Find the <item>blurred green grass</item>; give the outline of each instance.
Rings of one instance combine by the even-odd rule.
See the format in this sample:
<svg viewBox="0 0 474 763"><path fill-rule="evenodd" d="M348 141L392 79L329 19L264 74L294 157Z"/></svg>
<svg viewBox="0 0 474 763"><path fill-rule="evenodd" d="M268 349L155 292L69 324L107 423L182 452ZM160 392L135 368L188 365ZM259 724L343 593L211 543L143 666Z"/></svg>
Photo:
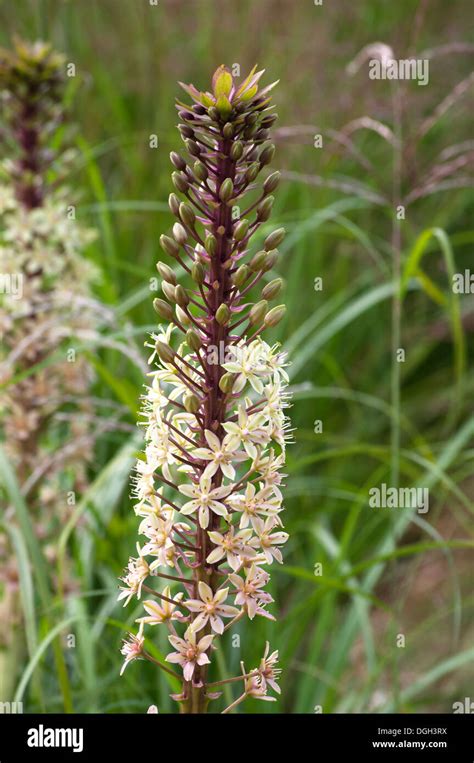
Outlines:
<svg viewBox="0 0 474 763"><path fill-rule="evenodd" d="M278 621L239 624L240 649L227 644L218 661L218 674L238 672L240 660L256 665L266 639L282 653L282 699L277 703L248 703L243 711L286 712L396 710L450 711L452 702L469 694L472 660L472 536L474 428L473 415L473 296L454 301L438 239L423 232L433 228L444 230L458 273L471 264L473 193L465 187L431 195L412 205L402 227L401 272L423 237L423 279L412 280L402 305L401 340L408 359L400 368L400 412L392 406L391 304L396 290L393 277L392 207L372 200L373 193L391 199L393 155L388 145L367 130L351 137L372 166L364 169L353 155L331 144L328 133L366 114L392 126L392 94L386 83L370 83L362 73L351 79L344 69L363 46L378 39L391 44L400 56L463 38L470 4L458 0L450 6L449 20L443 2L430 2L425 16L417 21L418 3L335 2L321 7L305 1L160 0L155 8L145 0L19 0L0 4L0 42L6 46L12 33L51 40L78 67L71 112L79 127L77 146L80 156L71 185L82 194L77 216L96 226L101 234L88 253L104 273L96 295L115 310L115 318L102 327L104 346L88 349L99 376L93 394L105 402L99 415L110 416L107 400L120 405L114 415L131 428L145 375L130 352L147 357L141 346L154 321L149 283L159 258L158 237L172 225L166 199L171 189L168 153L179 146L174 105L178 80L204 85L218 64L239 62L243 72L257 61L279 85L274 94L280 117L275 166L288 174L276 198L272 224L289 230L277 271L285 278L288 318L275 336L291 351L296 443L289 451L285 525L291 535L284 566L274 570L272 589ZM33 671L19 664L17 698L23 698L29 710L63 711L70 704L76 711L143 712L153 702L163 712L173 710L166 681L140 662L119 678L119 642L140 611L115 605L117 578L135 545L136 523L129 496L128 477L141 437L119 429L101 437L91 468L92 486L76 508L58 544L71 551L82 591L65 597L45 595L29 613L36 622L39 645L51 637L51 629L77 635L76 649L64 649L67 671L59 680L49 645L38 658L38 645L30 650ZM429 87L408 83L404 91L403 139L410 143L418 125L469 71L469 56L454 55L433 60ZM435 125L413 154L404 156L403 191L416 187L444 147L468 139L469 103L463 101ZM389 481L393 461L393 421L400 430L400 484L430 486L432 505L427 516L369 510L366 500L370 486ZM20 504L25 555L37 554ZM314 133L324 134L324 149L313 148ZM37 596L43 588L36 567L32 582ZM407 633L406 649L395 648L398 633ZM164 634L157 634L154 649L166 650ZM159 148L149 149L149 135L158 134ZM355 184L351 193L328 184ZM317 276L323 277L323 292L312 288ZM323 421L323 433L314 434L314 420ZM321 578L312 573L317 562L325 569Z"/></svg>

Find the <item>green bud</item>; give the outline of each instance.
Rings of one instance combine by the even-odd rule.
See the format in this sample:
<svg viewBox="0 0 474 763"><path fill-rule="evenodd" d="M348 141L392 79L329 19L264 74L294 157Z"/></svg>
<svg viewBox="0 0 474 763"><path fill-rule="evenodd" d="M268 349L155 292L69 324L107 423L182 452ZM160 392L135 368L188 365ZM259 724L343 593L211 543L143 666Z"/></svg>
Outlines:
<svg viewBox="0 0 474 763"><path fill-rule="evenodd" d="M257 161L249 165L247 169L245 174L245 178L247 182L251 182L255 180L261 168L260 163Z"/></svg>
<svg viewBox="0 0 474 763"><path fill-rule="evenodd" d="M203 181L207 179L208 175L208 171L205 165L201 161L197 161L194 163L193 170L194 174L198 180Z"/></svg>
<svg viewBox="0 0 474 763"><path fill-rule="evenodd" d="M266 253L266 256L262 264L261 268L262 272L266 272L273 268L277 259L278 255L278 250L274 249Z"/></svg>
<svg viewBox="0 0 474 763"><path fill-rule="evenodd" d="M219 113L217 109L213 106L208 109L208 114L211 119L211 120L216 121L219 119Z"/></svg>
<svg viewBox="0 0 474 763"><path fill-rule="evenodd" d="M171 347L160 341L157 341L155 346L159 357L163 362L168 363L173 362L175 354Z"/></svg>
<svg viewBox="0 0 474 763"><path fill-rule="evenodd" d="M227 371L219 380L219 386L222 392L226 393L226 394L231 392L234 384L235 375Z"/></svg>
<svg viewBox="0 0 474 763"><path fill-rule="evenodd" d="M186 327L191 325L191 320L185 311L178 305L177 305L175 309L176 313L177 321L178 319L179 323Z"/></svg>
<svg viewBox="0 0 474 763"><path fill-rule="evenodd" d="M179 254L179 246L175 240L163 234L160 237L160 244L163 250L171 257L176 258Z"/></svg>
<svg viewBox="0 0 474 763"><path fill-rule="evenodd" d="M166 281L163 281L161 285L162 290L167 299L171 302L176 302L175 295L175 291L176 287L170 283Z"/></svg>
<svg viewBox="0 0 474 763"><path fill-rule="evenodd" d="M185 408L187 412L193 414L197 413L200 407L200 403L199 398L194 394L190 393L183 396L183 403Z"/></svg>
<svg viewBox="0 0 474 763"><path fill-rule="evenodd" d="M180 202L176 194L172 193L171 193L169 197L169 207L172 213L176 216L178 216L179 212L179 208Z"/></svg>
<svg viewBox="0 0 474 763"><path fill-rule="evenodd" d="M188 295L186 291L182 285L178 284L175 288L174 297L176 303L181 307L186 307L189 303L189 299Z"/></svg>
<svg viewBox="0 0 474 763"><path fill-rule="evenodd" d="M259 160L262 166L269 164L273 159L275 152L275 145L271 144L264 147L259 156Z"/></svg>
<svg viewBox="0 0 474 763"><path fill-rule="evenodd" d="M186 243L188 237L185 228L179 223L175 223L172 230L174 238L178 244L183 245Z"/></svg>
<svg viewBox="0 0 474 763"><path fill-rule="evenodd" d="M225 202L229 201L232 197L234 192L234 187L231 178L226 178L223 182L220 188L219 193L219 197L221 201Z"/></svg>
<svg viewBox="0 0 474 763"><path fill-rule="evenodd" d="M268 303L266 300L262 300L253 305L250 311L249 316L249 321L251 325L255 325L259 323L263 320L268 309Z"/></svg>
<svg viewBox="0 0 474 763"><path fill-rule="evenodd" d="M217 310L215 314L215 318L217 322L221 325L227 324L230 318L231 313L228 307L225 303L222 303Z"/></svg>
<svg viewBox="0 0 474 763"><path fill-rule="evenodd" d="M212 234L207 234L205 241L205 248L207 252L210 256L215 256L217 249L217 241L216 237Z"/></svg>
<svg viewBox="0 0 474 763"><path fill-rule="evenodd" d="M263 189L265 194L273 192L279 184L281 178L281 174L278 170L269 175L264 182Z"/></svg>
<svg viewBox="0 0 474 763"><path fill-rule="evenodd" d="M230 156L233 161L237 161L238 160L242 157L243 153L243 145L241 141L236 141L232 146L230 154Z"/></svg>
<svg viewBox="0 0 474 763"><path fill-rule="evenodd" d="M175 168L180 171L184 170L186 167L186 163L184 159L177 153L175 152L171 152L170 155L170 159Z"/></svg>
<svg viewBox="0 0 474 763"><path fill-rule="evenodd" d="M194 262L191 268L191 275L193 280L198 284L203 284L205 279L205 271L202 263L198 262Z"/></svg>
<svg viewBox="0 0 474 763"><path fill-rule="evenodd" d="M153 302L153 306L158 315L165 320L169 321L173 321L173 311L170 305L162 299L156 298Z"/></svg>
<svg viewBox="0 0 474 763"><path fill-rule="evenodd" d="M268 220L271 214L272 209L274 201L274 197L270 195L265 198L257 207L257 219L262 222Z"/></svg>
<svg viewBox="0 0 474 763"><path fill-rule="evenodd" d="M234 238L237 242L242 241L245 237L248 231L250 223L249 219L241 219L237 224L234 229L233 234Z"/></svg>
<svg viewBox="0 0 474 763"><path fill-rule="evenodd" d="M262 298L267 300L271 300L275 298L280 292L282 288L283 284L283 280L280 278L276 278L271 281L263 288L262 293Z"/></svg>
<svg viewBox="0 0 474 763"><path fill-rule="evenodd" d="M286 313L286 306L282 304L273 308L265 315L264 322L265 326L272 327L277 325Z"/></svg>
<svg viewBox="0 0 474 763"><path fill-rule="evenodd" d="M223 130L223 134L224 138L229 139L233 137L234 131L233 126L231 123L227 123L226 125L225 123Z"/></svg>
<svg viewBox="0 0 474 763"><path fill-rule="evenodd" d="M234 286L240 287L244 284L247 279L249 275L249 269L247 265L243 264L237 270L231 277L231 281Z"/></svg>
<svg viewBox="0 0 474 763"><path fill-rule="evenodd" d="M253 272L257 272L261 270L265 260L266 254L265 250L261 250L254 255L250 261L248 267Z"/></svg>
<svg viewBox="0 0 474 763"><path fill-rule="evenodd" d="M264 243L264 248L268 251L275 248L279 246L279 245L283 240L285 236L286 232L284 228L279 228L267 236Z"/></svg>
<svg viewBox="0 0 474 763"><path fill-rule="evenodd" d="M172 172L172 181L176 189L181 192L186 192L188 188L189 184L187 177L185 176L183 172Z"/></svg>
<svg viewBox="0 0 474 763"><path fill-rule="evenodd" d="M194 140L190 139L189 139L185 141L185 143L188 153L192 156L197 157L201 154L201 150L199 146Z"/></svg>
<svg viewBox="0 0 474 763"><path fill-rule="evenodd" d="M162 279L176 286L177 281L176 276L173 270L169 266L161 261L157 263L157 269Z"/></svg>
<svg viewBox="0 0 474 763"><path fill-rule="evenodd" d="M196 331L189 329L186 334L186 341L190 349L196 352L199 350L202 345L201 340Z"/></svg>
<svg viewBox="0 0 474 763"><path fill-rule="evenodd" d="M180 218L185 225L191 228L194 226L195 220L195 214L191 204L186 202L182 202L179 206L179 214Z"/></svg>

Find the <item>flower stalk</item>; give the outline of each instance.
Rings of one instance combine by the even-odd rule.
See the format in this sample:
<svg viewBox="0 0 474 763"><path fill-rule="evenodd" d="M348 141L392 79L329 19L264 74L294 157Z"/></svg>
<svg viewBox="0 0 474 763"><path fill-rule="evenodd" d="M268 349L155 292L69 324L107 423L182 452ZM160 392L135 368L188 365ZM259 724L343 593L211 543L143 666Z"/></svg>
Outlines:
<svg viewBox="0 0 474 763"><path fill-rule="evenodd" d="M270 278L285 231L280 228L266 236L262 250L252 254L250 241L269 218L280 176L274 171L260 185L256 180L273 158L275 147L268 141L270 128L276 120L269 93L273 85L259 89L260 73L255 68L239 86L223 65L214 74L211 92L200 93L193 85L182 85L193 104L178 103L179 128L188 156L172 152L174 194L170 195L169 206L176 219L171 236L161 236L161 247L186 273L184 286L166 262L158 263L163 295L153 305L164 323L151 337L151 383L144 398L145 454L137 463L135 512L142 520L138 531L147 541L137 545L138 557L130 559L119 598L128 601L152 589L160 601L143 601L149 617L139 618L140 630L122 647L126 662L143 656L144 626L158 624L169 628L169 641L174 650L165 659L182 668L182 690L175 697L183 713L204 713L220 693L212 690L222 683L243 683L243 694L222 712L229 712L249 696L270 701L269 687L278 693L277 651L269 655L269 644L259 667L218 683L208 679L216 639L245 616L275 618L266 608L273 600L264 589L270 577L264 567L283 560L280 549L289 536L282 530L282 474L288 437L286 357L277 344L270 346L259 335L278 324L284 314L284 305L270 306L282 288L282 279ZM163 577L167 584L162 594L144 583L148 578Z"/></svg>

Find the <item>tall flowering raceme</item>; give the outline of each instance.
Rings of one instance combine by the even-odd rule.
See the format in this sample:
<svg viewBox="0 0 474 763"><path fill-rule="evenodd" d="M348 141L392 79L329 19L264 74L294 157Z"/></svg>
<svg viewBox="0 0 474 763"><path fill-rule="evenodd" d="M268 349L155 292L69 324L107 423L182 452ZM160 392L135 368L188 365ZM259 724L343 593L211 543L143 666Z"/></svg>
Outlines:
<svg viewBox="0 0 474 763"><path fill-rule="evenodd" d="M242 676L209 683L208 672L218 639L242 617L275 619L267 607L274 601L265 588L270 576L268 568L282 561L281 547L288 537L282 528L282 473L290 425L284 411L287 406L285 355L262 339L261 332L276 325L284 314L284 306L268 306L281 290L282 279L269 280L285 230L278 229L266 236L262 250L251 254L250 239L269 218L280 173L269 174L261 186L254 181L274 156L274 146L268 143L269 129L276 119L268 94L273 85L258 90L262 72L252 71L239 87L224 65L214 73L211 92L199 92L194 86L181 85L194 102L190 107L178 102L179 128L189 157L172 152L173 183L179 195L171 193L168 205L177 219L171 236L161 236L162 249L184 269L187 286L178 283L175 273L166 263L158 262L164 298L155 299L154 308L164 323L151 337L151 382L144 399L145 453L136 465L136 514L141 518L137 556L129 560L119 599L142 598L146 615L138 618L139 630L123 643L124 668L137 657L155 661L145 649L144 627L159 625L168 629L171 649L160 668L179 676L183 689L174 697L184 713L206 713L209 700L219 697L221 683L241 683L241 691L225 713L249 696L274 701L271 691L278 693L277 652L270 653L268 643L259 666L248 671L242 663ZM255 302L249 301L249 293L256 294L263 279L266 283Z"/></svg>
<svg viewBox="0 0 474 763"><path fill-rule="evenodd" d="M0 82L2 146L0 197L0 270L2 281L0 300L0 382L3 386L0 409L0 432L6 451L31 514L33 526L50 561L54 560L54 544L59 528L71 510L66 491L83 491L86 485L86 465L93 451L91 428L92 409L86 395L91 380L91 370L84 356L71 354L67 343L95 324L89 309L91 281L95 273L83 256L83 248L93 239L94 233L78 224L70 210L71 196L63 183L73 154L62 147L65 119L64 100L66 83L64 58L44 43L28 44L17 39L13 51L0 50ZM0 536L0 650L13 641L18 599L18 563L4 536ZM8 525L14 520L13 507L7 507L5 515Z"/></svg>

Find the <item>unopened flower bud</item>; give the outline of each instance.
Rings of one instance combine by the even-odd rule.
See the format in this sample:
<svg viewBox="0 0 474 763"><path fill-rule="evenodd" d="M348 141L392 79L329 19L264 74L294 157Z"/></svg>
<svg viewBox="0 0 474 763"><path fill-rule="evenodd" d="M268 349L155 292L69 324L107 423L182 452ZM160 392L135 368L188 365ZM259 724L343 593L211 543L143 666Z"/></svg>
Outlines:
<svg viewBox="0 0 474 763"><path fill-rule="evenodd" d="M175 168L180 171L184 170L186 167L186 163L184 159L179 154L175 152L171 152L170 155L170 159Z"/></svg>
<svg viewBox="0 0 474 763"><path fill-rule="evenodd" d="M179 214L180 218L185 225L190 228L194 227L195 219L195 214L191 204L186 202L182 202L179 206Z"/></svg>
<svg viewBox="0 0 474 763"><path fill-rule="evenodd" d="M249 165L245 173L245 179L247 182L251 182L256 179L261 167L259 162L257 161Z"/></svg>
<svg viewBox="0 0 474 763"><path fill-rule="evenodd" d="M244 284L247 279L249 275L249 269L247 265L243 264L237 270L231 277L231 281L234 286L240 287Z"/></svg>
<svg viewBox="0 0 474 763"><path fill-rule="evenodd" d="M264 245L265 250L270 251L268 250L274 249L279 246L279 245L283 240L285 236L286 232L284 228L279 228L274 231L270 234L269 234L265 240Z"/></svg>
<svg viewBox="0 0 474 763"><path fill-rule="evenodd" d="M175 288L174 297L176 303L182 308L186 307L189 303L189 299L188 295L186 291L182 285L178 284Z"/></svg>
<svg viewBox="0 0 474 763"><path fill-rule="evenodd" d="M235 375L227 371L219 380L219 386L222 392L226 393L226 394L231 392L234 384Z"/></svg>
<svg viewBox="0 0 474 763"><path fill-rule="evenodd" d="M202 263L198 262L194 262L191 268L191 277L196 283L200 285L204 283L205 277L205 271Z"/></svg>
<svg viewBox="0 0 474 763"><path fill-rule="evenodd" d="M269 164L273 159L275 152L275 145L271 144L264 147L259 156L259 160L262 166Z"/></svg>
<svg viewBox="0 0 474 763"><path fill-rule="evenodd" d="M179 246L175 240L164 234L160 236L160 244L163 250L171 257L176 258L179 254Z"/></svg>
<svg viewBox="0 0 474 763"><path fill-rule="evenodd" d="M262 300L253 305L250 311L249 316L249 321L251 325L255 325L262 322L268 309L268 303L266 300Z"/></svg>
<svg viewBox="0 0 474 763"><path fill-rule="evenodd" d="M265 315L264 322L265 326L272 327L277 325L286 313L286 305L280 305L273 308Z"/></svg>
<svg viewBox="0 0 474 763"><path fill-rule="evenodd" d="M196 352L199 350L202 345L201 340L196 331L189 329L186 334L186 341L190 349Z"/></svg>
<svg viewBox="0 0 474 763"><path fill-rule="evenodd" d="M176 313L177 321L178 319L179 323L186 327L191 325L191 320L185 311L178 305L177 305L175 309Z"/></svg>
<svg viewBox="0 0 474 763"><path fill-rule="evenodd" d="M172 193L169 196L169 201L168 201L171 212L176 216L178 216L179 212L179 208L180 202L176 194Z"/></svg>
<svg viewBox="0 0 474 763"><path fill-rule="evenodd" d="M194 174L198 180L203 181L207 179L208 175L208 171L205 165L201 161L197 161L194 163L193 170Z"/></svg>
<svg viewBox="0 0 474 763"><path fill-rule="evenodd" d="M221 325L225 325L229 321L231 313L229 308L226 303L222 303L217 310L215 314L215 318L217 322Z"/></svg>
<svg viewBox="0 0 474 763"><path fill-rule="evenodd" d="M183 245L186 243L188 237L185 228L179 223L175 223L173 227L173 235L175 239L178 244Z"/></svg>
<svg viewBox="0 0 474 763"><path fill-rule="evenodd" d="M177 190L183 193L188 190L189 182L186 176L183 172L172 172L172 181L174 185Z"/></svg>
<svg viewBox="0 0 474 763"><path fill-rule="evenodd" d="M223 134L224 138L229 139L233 137L234 131L233 125L230 123L226 123L224 126L223 130Z"/></svg>
<svg viewBox="0 0 474 763"><path fill-rule="evenodd" d="M262 291L262 298L267 300L271 300L275 298L280 292L282 288L283 284L283 280L280 278L275 278L264 287Z"/></svg>
<svg viewBox="0 0 474 763"><path fill-rule="evenodd" d="M177 281L176 276L173 270L169 266L161 261L157 263L157 269L162 279L176 286Z"/></svg>
<svg viewBox="0 0 474 763"><path fill-rule="evenodd" d="M162 290L167 299L171 302L176 302L175 295L175 291L176 287L172 284L166 281L163 281L161 285Z"/></svg>
<svg viewBox="0 0 474 763"><path fill-rule="evenodd" d="M261 268L262 272L266 272L273 268L276 262L278 255L278 250L274 249L266 253L266 257L265 257Z"/></svg>
<svg viewBox="0 0 474 763"><path fill-rule="evenodd" d="M200 403L199 398L194 394L190 393L183 396L183 403L185 408L187 412L193 414L197 413L200 407Z"/></svg>
<svg viewBox="0 0 474 763"><path fill-rule="evenodd" d="M189 139L185 141L186 148L188 152L191 156L197 157L201 154L201 150L199 146L194 140L190 139Z"/></svg>
<svg viewBox="0 0 474 763"><path fill-rule="evenodd" d="M248 267L253 272L257 272L261 270L265 260L266 254L265 250L261 250L254 255L250 261Z"/></svg>
<svg viewBox="0 0 474 763"><path fill-rule="evenodd" d="M243 145L241 141L236 141L232 146L230 153L230 156L232 160L236 161L240 159L242 157L243 153Z"/></svg>
<svg viewBox="0 0 474 763"><path fill-rule="evenodd" d="M281 178L281 174L279 171L275 171L267 177L265 181L264 180L263 190L265 194L272 193L276 189L279 184Z"/></svg>
<svg viewBox="0 0 474 763"><path fill-rule="evenodd" d="M163 362L168 363L173 362L175 353L170 346L158 340L155 346L159 357Z"/></svg>
<svg viewBox="0 0 474 763"><path fill-rule="evenodd" d="M250 223L249 219L241 219L237 224L234 229L233 235L234 239L238 242L242 241L245 237L248 231Z"/></svg>
<svg viewBox="0 0 474 763"><path fill-rule="evenodd" d="M274 197L270 195L265 198L257 207L257 219L261 222L268 220L270 216L274 201Z"/></svg>
<svg viewBox="0 0 474 763"><path fill-rule="evenodd" d="M161 299L155 298L153 302L153 306L158 315L165 320L169 321L173 321L173 311L171 307L168 303Z"/></svg>
<svg viewBox="0 0 474 763"><path fill-rule="evenodd" d="M205 240L205 248L207 252L210 256L214 256L216 254L217 248L217 241L216 237L212 234L208 234Z"/></svg>
<svg viewBox="0 0 474 763"><path fill-rule="evenodd" d="M233 182L230 178L226 178L220 187L219 192L219 197L223 202L227 202L232 198L234 190Z"/></svg>

